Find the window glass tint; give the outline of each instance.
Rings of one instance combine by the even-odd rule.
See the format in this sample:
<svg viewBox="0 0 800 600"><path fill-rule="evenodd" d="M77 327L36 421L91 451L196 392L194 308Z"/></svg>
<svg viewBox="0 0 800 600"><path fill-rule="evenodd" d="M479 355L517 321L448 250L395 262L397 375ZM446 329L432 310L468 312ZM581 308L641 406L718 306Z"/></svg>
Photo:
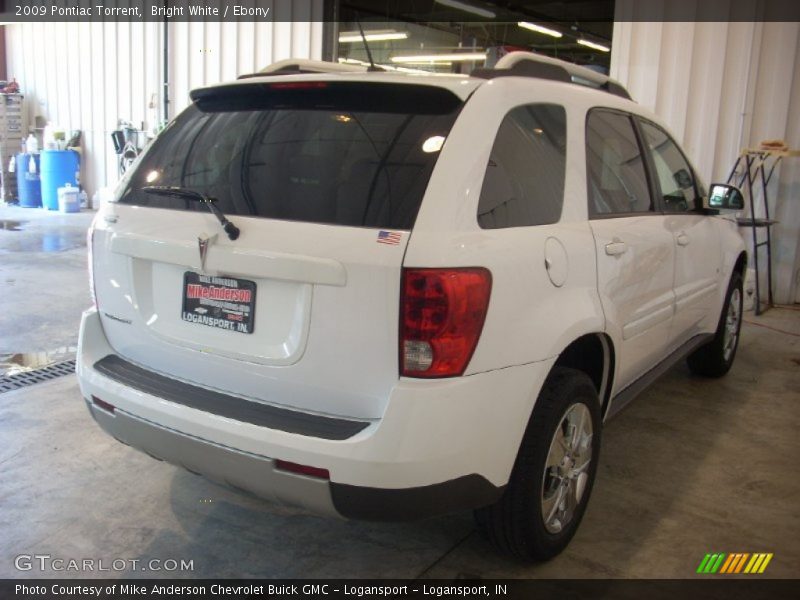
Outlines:
<svg viewBox="0 0 800 600"><path fill-rule="evenodd" d="M487 166L478 207L478 221L481 228L490 229L548 224L557 222L561 216L564 189L566 142L566 113L562 106L548 104L534 104L513 109L504 119L498 131Z"/></svg>
<svg viewBox="0 0 800 600"><path fill-rule="evenodd" d="M587 186L590 215L620 214L653 211L653 204L650 195L642 156L631 119L625 115L608 111L594 110L589 113L586 132L587 156Z"/></svg>
<svg viewBox="0 0 800 600"><path fill-rule="evenodd" d="M646 144L649 149L656 171L656 177L666 212L682 212L694 209L696 194L692 168L682 154L675 142L661 129L647 122L640 122Z"/></svg>
<svg viewBox="0 0 800 600"><path fill-rule="evenodd" d="M207 113L192 105L158 137L120 188L119 202L161 208L207 211L200 203L142 192L142 186L183 186L218 199L217 206L228 215L247 215L319 223L399 229L411 229L444 139L448 134L459 109L452 104L447 114L424 112L425 106L411 101L384 113L380 102L371 108L367 92L336 91L332 85L329 90L314 90L314 105L308 100L313 94L306 90L281 91L280 102L260 105L244 103L241 98L229 106L217 98ZM399 86L391 92L400 103L405 90L416 86ZM291 95L304 99L293 106Z"/></svg>

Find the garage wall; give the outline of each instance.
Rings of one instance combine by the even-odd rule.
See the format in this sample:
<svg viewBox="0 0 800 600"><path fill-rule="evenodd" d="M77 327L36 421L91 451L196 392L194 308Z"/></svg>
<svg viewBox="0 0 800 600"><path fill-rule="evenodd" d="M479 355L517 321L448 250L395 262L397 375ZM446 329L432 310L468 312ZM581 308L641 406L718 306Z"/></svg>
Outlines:
<svg viewBox="0 0 800 600"><path fill-rule="evenodd" d="M784 139L795 149L800 148L800 23L755 22L768 3L730 1L730 22L703 22L702 2L698 2L697 22L636 22L636 3L632 0L617 0L610 74L626 86L636 101L652 109L667 122L690 156L706 182L725 181L741 148L756 146L765 139ZM800 158L785 159L770 184L771 214L781 222L773 228L773 283L776 303L800 302ZM670 4L663 1L663 18L669 19Z"/></svg>
<svg viewBox="0 0 800 600"><path fill-rule="evenodd" d="M162 120L163 23L26 23L5 26L8 76L17 78L28 103L28 120L32 127L36 115L68 129L81 129L84 134L82 180L90 195L100 187L114 185L118 178L116 158L110 136L120 118L151 127ZM240 74L255 71L275 61L291 57L320 58L322 54L322 0L275 0L273 15L284 22L236 23L199 23L171 22L169 26L170 118L189 103L188 93L193 88L236 78Z"/></svg>

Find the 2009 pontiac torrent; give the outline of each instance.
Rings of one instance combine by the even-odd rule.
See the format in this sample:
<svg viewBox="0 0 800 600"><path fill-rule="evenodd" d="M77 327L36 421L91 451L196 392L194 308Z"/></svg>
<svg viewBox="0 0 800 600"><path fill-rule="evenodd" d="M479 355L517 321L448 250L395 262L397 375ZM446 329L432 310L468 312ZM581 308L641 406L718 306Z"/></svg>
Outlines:
<svg viewBox="0 0 800 600"><path fill-rule="evenodd" d="M153 456L266 498L355 519L409 519L468 509L499 548L525 559L547 559L564 549L581 521L597 470L602 424L673 363L685 357L694 373L721 377L734 361L741 322L745 250L734 222L724 216L741 207L741 192L722 184L706 189L682 150L655 116L632 101L618 83L572 64L514 52L470 76L422 76L303 61L285 62L233 83L193 91L192 104L161 133L120 183L115 200L99 211L89 235L95 306L82 316L78 370L82 393L98 425L118 439Z"/></svg>

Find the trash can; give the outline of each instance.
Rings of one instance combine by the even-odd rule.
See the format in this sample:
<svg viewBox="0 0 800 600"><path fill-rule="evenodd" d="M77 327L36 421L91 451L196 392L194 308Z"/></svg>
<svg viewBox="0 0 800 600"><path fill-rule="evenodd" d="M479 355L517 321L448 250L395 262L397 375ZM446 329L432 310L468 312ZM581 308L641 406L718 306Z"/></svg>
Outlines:
<svg viewBox="0 0 800 600"><path fill-rule="evenodd" d="M16 156L16 172L18 192L18 199L20 207L42 207L42 202L40 172L40 157L38 153L18 153ZM31 172L31 160L33 160L34 169Z"/></svg>
<svg viewBox="0 0 800 600"><path fill-rule="evenodd" d="M69 184L77 189L79 176L79 154L72 150L42 150L40 160L41 196L43 206L50 210L58 210L58 189Z"/></svg>

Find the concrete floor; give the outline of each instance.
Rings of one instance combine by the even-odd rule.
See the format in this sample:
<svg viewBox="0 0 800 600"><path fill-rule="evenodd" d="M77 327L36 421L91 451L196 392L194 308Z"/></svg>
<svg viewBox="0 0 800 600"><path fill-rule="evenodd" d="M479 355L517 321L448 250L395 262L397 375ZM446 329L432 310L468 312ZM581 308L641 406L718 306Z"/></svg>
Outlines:
<svg viewBox="0 0 800 600"><path fill-rule="evenodd" d="M690 578L706 552L775 552L765 576L800 577L800 485L797 462L800 450L800 310L775 309L758 318L748 315L741 344L734 370L720 381L692 377L683 365L678 366L605 428L600 468L591 502L581 528L566 552L549 562L529 567L497 555L475 531L469 513L408 524L372 524L321 518L296 510L276 507L228 490L125 447L101 433L85 409L73 375L0 396L0 577L57 576L56 572L16 571L12 562L18 554L47 554L61 558L194 560L193 572L162 574L195 577L386 577L496 578L585 577ZM88 223L86 216L31 216L24 232L0 231L0 281L4 281L0 307L0 341L5 351L49 349L48 342L74 345L79 311L87 304L83 249L39 252L27 236L39 241L55 229L79 229ZM57 278L59 286L48 285L41 296L27 302L6 298L9 290L32 290ZM0 220L15 218L21 209L0 208ZM137 571L124 571L118 575L144 576Z"/></svg>
<svg viewBox="0 0 800 600"><path fill-rule="evenodd" d="M94 215L92 211L70 214L62 214L41 209L9 207L0 205L0 306L0 354L41 352L74 345L81 312L90 305L86 248L86 231Z"/></svg>

